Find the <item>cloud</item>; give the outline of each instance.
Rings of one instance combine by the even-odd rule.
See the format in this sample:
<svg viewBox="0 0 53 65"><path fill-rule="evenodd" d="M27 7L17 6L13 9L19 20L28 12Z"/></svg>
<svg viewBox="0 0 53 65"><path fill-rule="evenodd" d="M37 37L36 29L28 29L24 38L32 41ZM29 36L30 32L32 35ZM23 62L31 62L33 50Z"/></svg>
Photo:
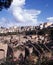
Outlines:
<svg viewBox="0 0 53 65"><path fill-rule="evenodd" d="M0 19L0 26L5 27L17 26L15 25L18 23L14 22L11 22L8 18L4 17L3 17L1 18Z"/></svg>
<svg viewBox="0 0 53 65"><path fill-rule="evenodd" d="M51 22L53 22L53 17L48 17L47 20Z"/></svg>
<svg viewBox="0 0 53 65"><path fill-rule="evenodd" d="M41 11L33 9L25 9L24 6L26 3L25 1L27 0L13 0L13 2L11 6L10 10L14 17L17 21L22 23L25 22L23 23L28 22L26 23L30 22L34 23L32 22L37 23L37 20L38 16L41 12Z"/></svg>
<svg viewBox="0 0 53 65"><path fill-rule="evenodd" d="M18 7L25 5L25 0L13 0L13 1L12 5L15 6L20 6Z"/></svg>
<svg viewBox="0 0 53 65"><path fill-rule="evenodd" d="M20 8L19 8L15 10L13 10L13 15L17 21L24 22L30 22L28 21L32 22L36 22L37 20L37 15L40 14L40 11L32 10L24 10Z"/></svg>
<svg viewBox="0 0 53 65"><path fill-rule="evenodd" d="M5 22L6 24L7 18L6 20L3 16L1 19L0 17L0 25L4 26L4 23L6 26Z"/></svg>
<svg viewBox="0 0 53 65"><path fill-rule="evenodd" d="M24 6L26 4L26 0L13 0L12 4L11 4L11 7L7 10L8 11L7 14L5 14L6 13L6 10L5 13L3 14L4 15L4 17L0 17L0 25L2 25L2 26L10 27L11 26L17 25L17 26L27 26L27 25L30 26L30 25L37 25L38 24L38 16L41 12L40 10L36 10L36 9L27 9ZM3 21L1 22L1 21ZM6 15L6 16L5 16Z"/></svg>

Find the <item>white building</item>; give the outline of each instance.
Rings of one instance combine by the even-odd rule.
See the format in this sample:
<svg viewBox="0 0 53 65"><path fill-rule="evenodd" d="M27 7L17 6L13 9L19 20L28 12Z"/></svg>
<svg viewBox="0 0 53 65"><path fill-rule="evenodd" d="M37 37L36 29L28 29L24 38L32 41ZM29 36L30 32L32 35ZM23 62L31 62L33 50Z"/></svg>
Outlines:
<svg viewBox="0 0 53 65"><path fill-rule="evenodd" d="M40 24L40 29L43 29L43 24Z"/></svg>
<svg viewBox="0 0 53 65"><path fill-rule="evenodd" d="M48 23L44 23L45 28L47 28L47 27L52 25L52 22L46 22Z"/></svg>

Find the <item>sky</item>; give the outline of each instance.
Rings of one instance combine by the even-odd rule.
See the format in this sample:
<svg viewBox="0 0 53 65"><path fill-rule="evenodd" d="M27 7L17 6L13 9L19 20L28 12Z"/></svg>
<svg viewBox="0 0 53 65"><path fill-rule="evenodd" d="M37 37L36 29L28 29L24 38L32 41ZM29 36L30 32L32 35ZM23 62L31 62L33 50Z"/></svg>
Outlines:
<svg viewBox="0 0 53 65"><path fill-rule="evenodd" d="M9 9L8 10L4 9L1 11L0 12L0 26L6 27L17 26L35 26L40 24L41 23L49 22L53 22L53 0L13 0L13 1Z"/></svg>

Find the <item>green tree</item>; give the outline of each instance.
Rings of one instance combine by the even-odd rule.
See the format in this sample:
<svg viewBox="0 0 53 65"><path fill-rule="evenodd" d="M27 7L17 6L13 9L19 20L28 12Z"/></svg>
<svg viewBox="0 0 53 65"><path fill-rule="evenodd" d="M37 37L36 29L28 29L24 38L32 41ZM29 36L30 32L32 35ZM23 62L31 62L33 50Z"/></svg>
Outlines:
<svg viewBox="0 0 53 65"><path fill-rule="evenodd" d="M10 6L13 0L0 0L0 10L1 12L3 8L8 9Z"/></svg>

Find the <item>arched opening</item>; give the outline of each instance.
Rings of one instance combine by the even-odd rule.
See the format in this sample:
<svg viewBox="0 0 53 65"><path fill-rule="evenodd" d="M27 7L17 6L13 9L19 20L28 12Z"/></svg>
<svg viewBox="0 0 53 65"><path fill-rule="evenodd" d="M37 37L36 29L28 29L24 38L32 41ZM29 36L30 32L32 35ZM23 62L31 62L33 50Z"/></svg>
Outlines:
<svg viewBox="0 0 53 65"><path fill-rule="evenodd" d="M4 59L5 57L5 51L2 49L0 49L0 60Z"/></svg>

